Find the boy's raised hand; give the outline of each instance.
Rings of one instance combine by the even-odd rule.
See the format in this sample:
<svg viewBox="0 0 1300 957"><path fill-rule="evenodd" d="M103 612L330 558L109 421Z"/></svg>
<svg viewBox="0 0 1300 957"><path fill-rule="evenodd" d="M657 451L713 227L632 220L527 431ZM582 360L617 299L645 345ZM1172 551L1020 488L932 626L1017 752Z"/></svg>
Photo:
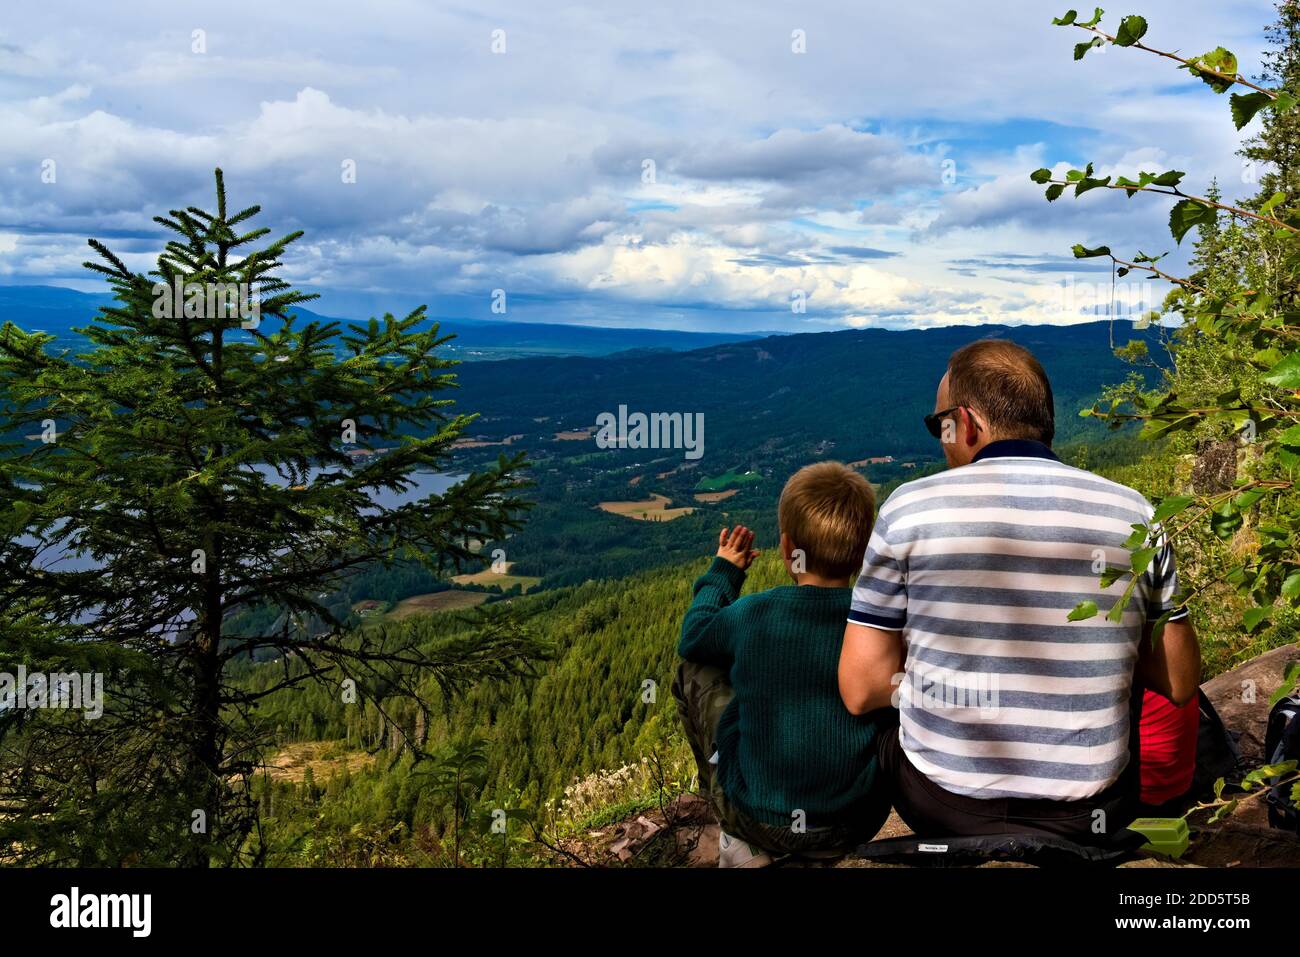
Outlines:
<svg viewBox="0 0 1300 957"><path fill-rule="evenodd" d="M721 529L717 556L726 560L742 570L747 570L760 552L752 548L755 533L742 525L738 525L729 531L725 526Z"/></svg>

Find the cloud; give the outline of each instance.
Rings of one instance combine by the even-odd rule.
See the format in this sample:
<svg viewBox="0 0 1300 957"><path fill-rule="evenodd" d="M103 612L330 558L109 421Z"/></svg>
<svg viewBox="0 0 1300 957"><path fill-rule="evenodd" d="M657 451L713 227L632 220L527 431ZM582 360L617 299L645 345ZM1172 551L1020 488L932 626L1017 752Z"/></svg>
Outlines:
<svg viewBox="0 0 1300 957"><path fill-rule="evenodd" d="M709 180L759 180L782 183L818 181L847 174L868 182L883 192L899 187L933 180L921 157L909 153L897 138L852 129L839 124L812 131L782 129L758 140L707 145L675 159L671 167L687 177Z"/></svg>
<svg viewBox="0 0 1300 957"><path fill-rule="evenodd" d="M476 306L493 287L509 290L519 318L570 316L640 324L723 328L760 321L762 328L1019 320L1076 321L1058 293L1062 280L1096 277L1097 264L1069 260L1072 242L1165 251L1167 202L1100 192L1047 204L1028 171L1093 161L1104 175L1159 167L1187 169L1189 189L1217 176L1228 194L1245 191L1225 102L1152 57L1118 49L1072 62L1073 31L1052 27L1035 0L1011 0L977 12L953 0L906 7L858 7L815 0L796 8L667 0L648 8L487 0L475 6L227 1L217 15L175 12L164 0L143 0L128 11L86 6L73 22L55 5L21 5L0 28L0 236L0 275L8 282L84 283L85 236L107 237L135 268L145 268L163 240L151 217L177 205L210 205L212 167L223 166L233 202L263 204L263 221L277 231L306 230L285 270L339 308L385 296ZM1229 45L1250 69L1257 63L1268 2L1186 18L1176 0L1149 0L1150 42L1187 50ZM493 30L505 31L507 53L492 53ZM796 291L808 297L806 315L789 310ZM805 32L807 53L791 50L794 29Z"/></svg>
<svg viewBox="0 0 1300 957"><path fill-rule="evenodd" d="M837 255L853 259L886 259L900 256L899 252L878 249L862 246L830 246L828 251Z"/></svg>
<svg viewBox="0 0 1300 957"><path fill-rule="evenodd" d="M1054 273L1099 272L1109 273L1112 268L1109 260L1095 259L1080 259L1072 257L1045 255L1033 256L1025 254L1003 253L988 257L949 260L950 265L972 273L976 270L1005 270Z"/></svg>

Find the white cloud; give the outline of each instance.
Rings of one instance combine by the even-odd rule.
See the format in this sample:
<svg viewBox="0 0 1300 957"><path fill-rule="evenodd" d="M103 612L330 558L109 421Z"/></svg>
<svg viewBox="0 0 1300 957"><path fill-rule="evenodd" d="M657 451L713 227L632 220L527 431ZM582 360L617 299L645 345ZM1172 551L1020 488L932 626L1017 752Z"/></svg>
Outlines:
<svg viewBox="0 0 1300 957"><path fill-rule="evenodd" d="M1077 313L1055 307L1063 266L1008 257L1066 255L1073 241L1164 251L1166 203L1100 192L1047 204L1027 173L1038 165L1095 163L1102 172L1186 168L1190 189L1218 176L1229 194L1245 191L1225 102L1158 59L1122 49L1071 62L1076 31L1050 26L1051 10L1024 0L974 10L956 0L899 7L813 2L790 9L668 0L645 8L575 3L559 9L495 0L462 9L439 5L228 1L217 11L180 13L166 0L142 0L128 10L86 6L73 22L55 5L26 5L9 17L0 35L0 230L0 270L8 281L80 282L86 235L106 237L142 267L159 241L150 217L172 206L210 203L211 169L223 166L233 203L262 203L267 225L309 233L287 265L295 279L320 291L469 296L498 285L542 300L589 296L629 322L677 322L687 304L694 322L719 328L761 309L793 329L809 323L1072 321ZM1150 0L1148 42L1190 51L1224 44L1255 65L1271 7L1267 0L1188 18L1176 0ZM787 305L794 288L809 293L809 318L792 318ZM507 54L489 50L494 29L506 30ZM808 53L791 52L790 33L805 30ZM207 53L191 52L194 29L204 29ZM342 181L343 161L356 161L357 183ZM46 159L56 161L57 182L41 181ZM641 180L645 159L656 161L655 182ZM943 161L955 163L956 182L941 180Z"/></svg>

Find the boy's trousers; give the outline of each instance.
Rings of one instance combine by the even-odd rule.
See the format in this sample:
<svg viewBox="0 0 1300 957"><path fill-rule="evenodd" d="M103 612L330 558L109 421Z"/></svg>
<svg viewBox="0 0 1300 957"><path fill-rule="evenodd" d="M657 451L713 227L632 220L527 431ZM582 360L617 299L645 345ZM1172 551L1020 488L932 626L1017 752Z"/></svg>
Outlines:
<svg viewBox="0 0 1300 957"><path fill-rule="evenodd" d="M728 799L718 780L717 766L708 760L716 751L716 731L719 719L735 695L725 672L717 667L690 662L682 662L671 687L698 769L700 793L710 801L723 830L771 853L785 854L845 852L875 835L888 815L890 806L883 787L881 797L853 826L811 827L798 831L792 826L778 826L756 820Z"/></svg>

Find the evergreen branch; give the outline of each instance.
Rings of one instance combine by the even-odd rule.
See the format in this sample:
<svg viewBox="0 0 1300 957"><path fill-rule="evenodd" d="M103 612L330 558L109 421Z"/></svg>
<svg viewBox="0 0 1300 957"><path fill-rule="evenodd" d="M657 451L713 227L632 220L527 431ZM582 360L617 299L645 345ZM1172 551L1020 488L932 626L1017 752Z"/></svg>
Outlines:
<svg viewBox="0 0 1300 957"><path fill-rule="evenodd" d="M110 272L98 264L86 264L89 268L104 272L111 276L126 278L131 276L131 272L119 258L102 242L91 237L87 242L103 258L110 261L116 272Z"/></svg>

